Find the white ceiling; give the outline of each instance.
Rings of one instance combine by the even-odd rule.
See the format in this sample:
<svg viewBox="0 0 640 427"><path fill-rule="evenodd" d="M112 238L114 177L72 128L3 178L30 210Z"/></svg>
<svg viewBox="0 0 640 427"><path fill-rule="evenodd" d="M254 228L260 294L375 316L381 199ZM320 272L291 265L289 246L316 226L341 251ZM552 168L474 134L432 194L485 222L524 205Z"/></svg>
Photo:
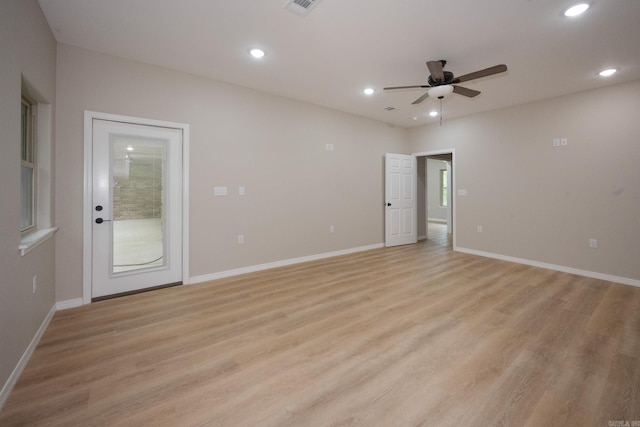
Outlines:
<svg viewBox="0 0 640 427"><path fill-rule="evenodd" d="M439 109L437 100L429 99L417 107L410 103L425 92L421 89L383 93L384 86L427 84L426 60L448 60L445 69L459 75L503 63L510 69L507 73L469 82L462 85L484 92L473 100L455 94L443 101L444 119L457 117L622 82L640 79L640 0L592 0L588 13L576 18L564 18L563 10L577 1L544 0L323 0L303 18L284 8L286 0L256 0L251 2L234 0L39 0L55 36L59 42L155 64L407 127L438 121L427 116L428 111ZM247 55L251 47L260 47L268 53L262 60L256 60ZM606 80L598 76L598 71L610 67L620 68L619 72ZM376 88L375 95L365 96L361 91L366 87ZM388 106L396 107L395 111L385 111Z"/></svg>

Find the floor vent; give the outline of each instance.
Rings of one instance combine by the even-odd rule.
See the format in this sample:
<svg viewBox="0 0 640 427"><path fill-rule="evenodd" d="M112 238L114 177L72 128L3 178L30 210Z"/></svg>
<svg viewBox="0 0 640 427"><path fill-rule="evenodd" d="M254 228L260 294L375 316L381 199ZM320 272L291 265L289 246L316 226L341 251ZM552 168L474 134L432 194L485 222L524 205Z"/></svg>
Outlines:
<svg viewBox="0 0 640 427"><path fill-rule="evenodd" d="M311 9L313 9L321 0L290 0L286 3L285 8L299 15L305 15L309 13Z"/></svg>

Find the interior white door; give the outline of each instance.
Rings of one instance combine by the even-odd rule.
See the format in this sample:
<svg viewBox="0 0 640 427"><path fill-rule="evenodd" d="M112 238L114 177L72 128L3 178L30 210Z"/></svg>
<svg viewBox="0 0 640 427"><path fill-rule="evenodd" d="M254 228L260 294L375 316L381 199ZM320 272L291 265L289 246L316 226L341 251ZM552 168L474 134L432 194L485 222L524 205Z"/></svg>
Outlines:
<svg viewBox="0 0 640 427"><path fill-rule="evenodd" d="M416 243L417 239L417 161L416 156L387 153L385 160L385 187L386 201L385 224L385 246L393 246Z"/></svg>
<svg viewBox="0 0 640 427"><path fill-rule="evenodd" d="M93 119L92 128L92 186L92 298L115 295L168 284L179 283L182 279L182 132L178 129Z"/></svg>

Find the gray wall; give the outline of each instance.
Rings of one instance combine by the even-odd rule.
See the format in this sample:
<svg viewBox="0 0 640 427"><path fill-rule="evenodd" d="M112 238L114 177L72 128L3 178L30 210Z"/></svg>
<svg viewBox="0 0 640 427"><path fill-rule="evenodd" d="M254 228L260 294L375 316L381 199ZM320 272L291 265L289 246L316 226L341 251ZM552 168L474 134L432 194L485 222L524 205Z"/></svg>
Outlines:
<svg viewBox="0 0 640 427"><path fill-rule="evenodd" d="M637 81L453 120L445 120L442 126L432 125L410 129L409 134L412 153L455 148L456 188L468 190L468 196L455 196L456 239L458 247L632 279L640 280L638 253L640 246L640 119L640 81ZM568 138L568 146L552 147L553 138ZM590 238L598 239L598 249L592 249L587 245ZM483 226L483 234L476 231L478 224Z"/></svg>
<svg viewBox="0 0 640 427"><path fill-rule="evenodd" d="M83 110L89 110L190 124L190 276L199 276L281 260L382 243L384 238L384 212L383 157L385 152L408 152L407 130L371 120L183 73L59 44L58 49L57 158L57 216L60 227L56 242L57 258L57 300L67 300L82 297L82 267L83 153ZM213 197L213 186L228 186L229 196ZM238 186L246 186L246 196L238 196ZM237 234L245 235L245 245L237 244ZM334 144L334 151L325 151L326 143ZM329 225L335 226L335 233L329 233Z"/></svg>
<svg viewBox="0 0 640 427"><path fill-rule="evenodd" d="M55 79L56 43L36 0L3 0L0 4L0 128L2 132L0 151L0 281L0 388L5 384L54 303L54 241L50 240L21 257L18 248L20 241L20 119L21 75L27 81L37 101L55 104ZM35 274L38 279L38 291L32 294L32 279ZM50 177L41 176L42 183L50 181ZM46 210L46 205L38 207Z"/></svg>

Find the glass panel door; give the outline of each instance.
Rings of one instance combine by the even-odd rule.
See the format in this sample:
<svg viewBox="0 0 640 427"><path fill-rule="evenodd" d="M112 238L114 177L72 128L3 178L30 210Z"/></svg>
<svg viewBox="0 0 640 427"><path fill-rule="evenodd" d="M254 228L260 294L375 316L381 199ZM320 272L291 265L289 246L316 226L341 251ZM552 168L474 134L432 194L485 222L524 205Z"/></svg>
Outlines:
<svg viewBox="0 0 640 427"><path fill-rule="evenodd" d="M105 120L92 119L92 174L91 299L127 293L158 286L179 283L182 279L182 208L182 129Z"/></svg>

